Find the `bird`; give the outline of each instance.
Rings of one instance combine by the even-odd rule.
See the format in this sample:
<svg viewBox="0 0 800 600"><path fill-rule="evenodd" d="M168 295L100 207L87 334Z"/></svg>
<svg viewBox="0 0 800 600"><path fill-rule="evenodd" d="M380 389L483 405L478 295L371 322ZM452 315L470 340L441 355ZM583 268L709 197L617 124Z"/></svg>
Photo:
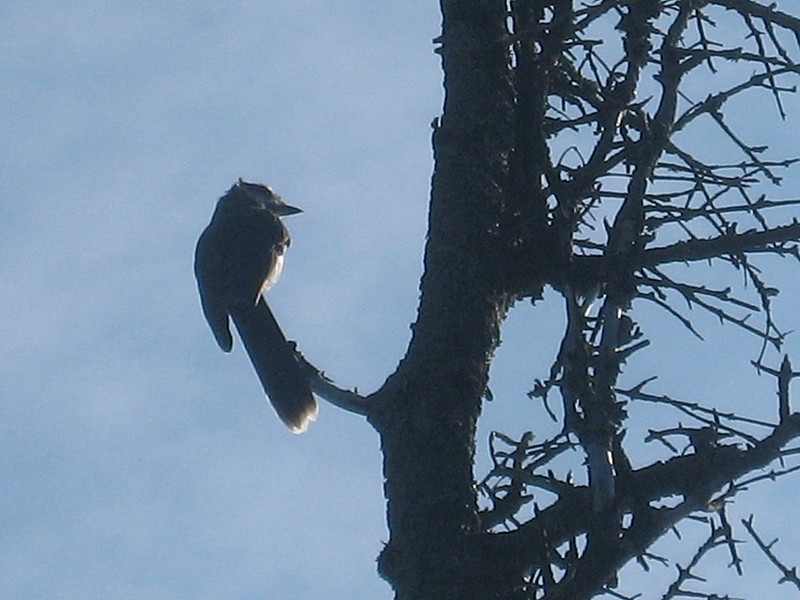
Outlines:
<svg viewBox="0 0 800 600"><path fill-rule="evenodd" d="M264 390L279 418L295 433L302 433L317 416L318 408L306 375L298 361L293 343L288 342L263 296L275 284L282 271L285 251L290 246L290 236L281 218L303 211L287 204L273 189L265 185L247 182L240 178L218 201L209 224L200 235L195 249L194 268L202 310L219 347L226 352L232 351L233 339L229 324L232 319Z"/></svg>

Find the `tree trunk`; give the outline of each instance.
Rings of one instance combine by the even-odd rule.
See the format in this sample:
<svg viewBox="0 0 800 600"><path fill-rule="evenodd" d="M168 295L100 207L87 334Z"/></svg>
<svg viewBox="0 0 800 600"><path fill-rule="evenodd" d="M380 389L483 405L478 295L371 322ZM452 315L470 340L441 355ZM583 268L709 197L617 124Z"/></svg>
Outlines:
<svg viewBox="0 0 800 600"><path fill-rule="evenodd" d="M394 586L399 600L498 598L498 583L508 580L490 554L479 547L486 541L479 528L473 471L475 428L487 387L489 360L498 342L499 324L510 303L499 285L502 268L499 225L511 145L512 98L505 21L505 1L443 0L442 58L446 75L444 115L434 126L435 166L420 308L409 349L397 371L374 397L380 408L372 411L371 421L381 434L390 539L379 560L380 573Z"/></svg>

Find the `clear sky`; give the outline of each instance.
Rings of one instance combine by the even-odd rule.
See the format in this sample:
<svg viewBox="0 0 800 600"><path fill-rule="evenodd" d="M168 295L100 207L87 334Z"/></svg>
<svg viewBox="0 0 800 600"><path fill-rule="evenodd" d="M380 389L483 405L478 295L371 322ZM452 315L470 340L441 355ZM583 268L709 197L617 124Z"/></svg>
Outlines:
<svg viewBox="0 0 800 600"><path fill-rule="evenodd" d="M390 588L376 577L374 560L386 538L378 437L360 418L323 405L319 419L304 436L292 436L274 416L243 352L220 353L201 315L191 268L194 242L210 216L215 201L238 177L270 184L306 213L287 219L293 238L284 274L268 298L284 329L311 360L342 385L373 392L402 358L416 308L431 167L430 123L441 107L440 71L430 40L438 34L438 5L432 0L388 3L300 1L159 3L81 0L65 4L32 0L0 8L0 140L0 281L0 389L0 598L19 600L174 600L391 598ZM650 331L666 362L632 367L631 386L639 375L665 371L661 392L729 397L773 411L774 383L748 368L759 344L709 320L702 330L712 341L701 347L685 332L671 338L666 327ZM523 397L534 377L544 377L557 341L531 342L560 329L560 307L555 299L538 311L525 304L511 315L495 370L483 437L493 427L514 433L535 428L542 418ZM766 510L760 518L766 538L780 536L787 555L799 556L795 515ZM777 272L786 290L778 311L788 329L800 322L793 275L782 262ZM797 482L764 488L742 513L800 492ZM778 577L754 557L764 582ZM797 123L787 123L785 140L797 138ZM786 346L800 359L797 338Z"/></svg>

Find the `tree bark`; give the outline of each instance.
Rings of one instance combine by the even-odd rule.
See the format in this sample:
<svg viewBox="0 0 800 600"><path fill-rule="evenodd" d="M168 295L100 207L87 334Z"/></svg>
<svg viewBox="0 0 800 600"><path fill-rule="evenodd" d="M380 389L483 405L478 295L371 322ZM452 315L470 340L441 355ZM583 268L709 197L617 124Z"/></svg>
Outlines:
<svg viewBox="0 0 800 600"><path fill-rule="evenodd" d="M512 95L505 21L507 8L503 0L442 0L442 49L446 96L443 116L434 125L433 139L435 163L420 306L408 351L398 368L374 398L370 419L381 435L390 539L379 560L379 571L393 586L399 600L498 598L502 567L486 569L493 553L482 551L473 472L475 429L487 385L490 358L498 342L499 325L511 301L501 290L502 267L499 228L511 146ZM496 581L487 581L486 573L497 573Z"/></svg>

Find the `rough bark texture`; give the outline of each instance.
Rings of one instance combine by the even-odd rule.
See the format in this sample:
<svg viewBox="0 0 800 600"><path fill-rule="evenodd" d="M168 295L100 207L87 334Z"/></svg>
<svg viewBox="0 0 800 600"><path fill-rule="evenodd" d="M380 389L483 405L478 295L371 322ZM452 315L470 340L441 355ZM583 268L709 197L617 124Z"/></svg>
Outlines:
<svg viewBox="0 0 800 600"><path fill-rule="evenodd" d="M490 357L498 342L499 324L510 302L498 284L503 267L498 224L503 205L510 143L511 101L507 45L501 42L505 34L505 3L494 0L443 1L442 55L445 73L446 100L443 118L434 125L433 141L436 160L419 313L407 355L377 397L379 404L370 419L381 434L391 539L380 557L379 571L396 587L398 599L496 598L499 581L486 574L499 573L493 557L477 549L475 541L479 528L474 477L472 471L476 423L487 384Z"/></svg>

